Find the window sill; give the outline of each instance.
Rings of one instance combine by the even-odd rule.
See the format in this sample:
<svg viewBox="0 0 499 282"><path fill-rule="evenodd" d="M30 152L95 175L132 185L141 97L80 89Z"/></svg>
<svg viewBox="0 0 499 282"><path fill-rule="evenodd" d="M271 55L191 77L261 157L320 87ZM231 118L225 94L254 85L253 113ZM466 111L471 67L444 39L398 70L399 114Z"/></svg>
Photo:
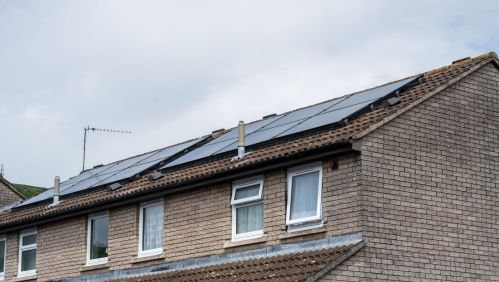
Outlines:
<svg viewBox="0 0 499 282"><path fill-rule="evenodd" d="M292 232L288 232L279 236L279 240L284 240L290 238L303 236L316 234L325 233L326 231L325 227L323 226L324 227L313 228L305 230Z"/></svg>
<svg viewBox="0 0 499 282"><path fill-rule="evenodd" d="M224 242L223 247L225 249L232 248L240 246L250 245L255 244L266 242L266 236L262 236L262 237L251 239L238 241L232 242L233 241L228 241Z"/></svg>
<svg viewBox="0 0 499 282"><path fill-rule="evenodd" d="M35 275L23 276L14 278L14 280L15 282L19 281L23 281L36 280L37 278L37 274L33 274Z"/></svg>
<svg viewBox="0 0 499 282"><path fill-rule="evenodd" d="M109 267L108 263L102 263L104 264L89 265L85 265L81 267L80 272L90 271L93 270L109 268Z"/></svg>
<svg viewBox="0 0 499 282"><path fill-rule="evenodd" d="M132 262L132 264L144 262L149 261L164 259L165 257L163 253L160 254L152 255L136 257L133 257Z"/></svg>

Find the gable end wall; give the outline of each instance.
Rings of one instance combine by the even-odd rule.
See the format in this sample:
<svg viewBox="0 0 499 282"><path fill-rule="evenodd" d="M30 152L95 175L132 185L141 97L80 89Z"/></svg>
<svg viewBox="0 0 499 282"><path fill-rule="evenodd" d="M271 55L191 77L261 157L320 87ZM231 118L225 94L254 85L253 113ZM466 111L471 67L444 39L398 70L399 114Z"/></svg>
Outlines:
<svg viewBox="0 0 499 282"><path fill-rule="evenodd" d="M365 249L348 260L324 277L323 281L478 281L499 281L499 275L499 109L499 72L491 62L460 81L368 135L362 142L363 203L367 245Z"/></svg>

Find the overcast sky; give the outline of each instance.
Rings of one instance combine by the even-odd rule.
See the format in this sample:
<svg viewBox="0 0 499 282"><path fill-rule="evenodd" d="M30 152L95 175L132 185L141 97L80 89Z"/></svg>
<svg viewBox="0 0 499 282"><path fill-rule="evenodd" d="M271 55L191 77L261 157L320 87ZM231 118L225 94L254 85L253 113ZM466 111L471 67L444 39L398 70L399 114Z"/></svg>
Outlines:
<svg viewBox="0 0 499 282"><path fill-rule="evenodd" d="M84 126L132 130L128 135L92 133L88 136L87 166L106 163L209 133L214 129L236 127L238 120L251 121L271 113L278 113L318 102L447 64L456 59L499 50L499 1L493 1L261 1L105 1L28 1L0 0L0 163L4 164L6 178L16 183L50 186L55 175L60 175L63 180L81 171Z"/></svg>

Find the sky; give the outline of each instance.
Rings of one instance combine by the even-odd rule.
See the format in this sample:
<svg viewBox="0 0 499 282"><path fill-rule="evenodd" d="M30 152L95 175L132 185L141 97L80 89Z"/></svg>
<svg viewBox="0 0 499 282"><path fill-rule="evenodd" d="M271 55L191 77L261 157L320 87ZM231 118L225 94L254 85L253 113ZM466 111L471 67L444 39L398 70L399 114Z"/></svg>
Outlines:
<svg viewBox="0 0 499 282"><path fill-rule="evenodd" d="M499 52L499 1L486 0L452 1L297 1L291 0L211 1L89 0L84 1L0 0L0 162L4 167L4 177L12 182L49 187L57 174L64 180L79 173L82 166L83 129L87 124L92 127L131 130L131 134L90 132L87 141L87 167L110 162L207 134L216 129L235 127L240 119L249 122L272 113L280 113L381 84L450 63L454 60L491 51Z"/></svg>

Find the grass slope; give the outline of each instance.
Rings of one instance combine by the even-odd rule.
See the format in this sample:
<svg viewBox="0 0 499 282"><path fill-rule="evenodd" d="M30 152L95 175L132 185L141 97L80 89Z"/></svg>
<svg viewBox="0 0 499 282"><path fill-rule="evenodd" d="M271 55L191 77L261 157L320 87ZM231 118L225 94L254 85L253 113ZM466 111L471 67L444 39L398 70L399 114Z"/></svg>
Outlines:
<svg viewBox="0 0 499 282"><path fill-rule="evenodd" d="M22 184L15 184L13 183L12 185L27 198L29 198L37 195L46 190L48 190L46 188L28 185Z"/></svg>

